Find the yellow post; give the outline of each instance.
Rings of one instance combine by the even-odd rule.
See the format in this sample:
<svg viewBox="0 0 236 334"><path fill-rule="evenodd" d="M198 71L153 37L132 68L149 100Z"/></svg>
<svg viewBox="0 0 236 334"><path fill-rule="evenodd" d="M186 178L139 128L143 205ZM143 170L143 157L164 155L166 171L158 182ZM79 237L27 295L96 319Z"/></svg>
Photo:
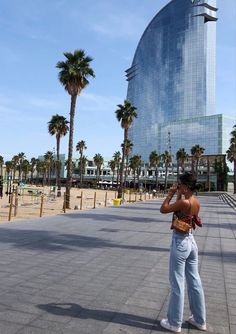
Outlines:
<svg viewBox="0 0 236 334"><path fill-rule="evenodd" d="M105 194L105 208L107 205L107 191Z"/></svg>
<svg viewBox="0 0 236 334"><path fill-rule="evenodd" d="M80 210L82 210L83 206L83 191L81 191L81 197L80 206Z"/></svg>
<svg viewBox="0 0 236 334"><path fill-rule="evenodd" d="M40 217L42 217L43 211L43 205L44 199L44 195L41 195L41 199L40 208Z"/></svg>
<svg viewBox="0 0 236 334"><path fill-rule="evenodd" d="M11 221L12 210L13 204L13 199L14 193L12 192L10 196L10 205L9 210L8 221Z"/></svg>
<svg viewBox="0 0 236 334"><path fill-rule="evenodd" d="M96 191L94 194L94 210L96 207Z"/></svg>
<svg viewBox="0 0 236 334"><path fill-rule="evenodd" d="M15 192L15 200L14 213L15 218L17 216L18 206L18 187L16 187Z"/></svg>

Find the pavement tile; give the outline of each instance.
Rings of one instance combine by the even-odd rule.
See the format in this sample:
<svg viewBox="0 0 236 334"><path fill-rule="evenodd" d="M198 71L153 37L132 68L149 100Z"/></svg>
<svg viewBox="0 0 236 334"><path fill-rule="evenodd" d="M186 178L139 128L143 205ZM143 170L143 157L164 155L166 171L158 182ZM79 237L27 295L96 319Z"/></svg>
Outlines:
<svg viewBox="0 0 236 334"><path fill-rule="evenodd" d="M169 292L168 271L169 249L171 239L170 222L170 215L160 215L159 210L161 200L155 200L90 211L78 211L74 213L49 217L45 217L41 220L23 221L15 222L10 225L6 223L0 225L1 240L0 277L1 281L0 294L0 334L117 334L142 334L167 333L159 325L160 318L166 317ZM204 224L203 228L194 231L199 250L199 268L205 291L208 327L207 333L236 334L235 320L236 316L236 242L235 238L236 212L217 198L218 197L199 197L201 204L201 217ZM182 333L194 334L200 332L184 322ZM184 315L185 320L189 317L188 301L186 293Z"/></svg>

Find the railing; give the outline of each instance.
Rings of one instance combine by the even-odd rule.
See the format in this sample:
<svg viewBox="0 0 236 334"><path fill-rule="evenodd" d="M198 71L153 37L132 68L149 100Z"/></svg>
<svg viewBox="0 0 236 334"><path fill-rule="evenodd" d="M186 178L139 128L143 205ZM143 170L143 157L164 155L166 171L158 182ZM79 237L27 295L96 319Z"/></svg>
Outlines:
<svg viewBox="0 0 236 334"><path fill-rule="evenodd" d="M224 193L219 196L219 197L222 201L230 206L236 211L236 198L235 198L229 194L228 193Z"/></svg>

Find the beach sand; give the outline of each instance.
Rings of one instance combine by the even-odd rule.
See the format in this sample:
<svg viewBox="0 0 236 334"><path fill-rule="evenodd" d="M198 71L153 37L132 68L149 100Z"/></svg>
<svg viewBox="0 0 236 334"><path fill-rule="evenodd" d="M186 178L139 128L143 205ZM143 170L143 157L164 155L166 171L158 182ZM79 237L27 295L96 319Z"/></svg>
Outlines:
<svg viewBox="0 0 236 334"><path fill-rule="evenodd" d="M65 188L61 189L62 196L57 198L55 191L51 191L54 188L44 187L45 188L28 185L23 188L18 188L18 197L14 196L12 200L11 222L18 220L25 220L37 218L40 218L40 211L43 217L52 215L63 214L64 212L63 208ZM71 188L71 194L70 209L66 209L66 213L72 212L76 210L90 210L104 207L114 205L114 200L116 197L117 192L112 190L90 189ZM0 223L5 222L9 220L10 202L10 197L5 194L0 201ZM148 194L127 194L125 196L125 201L135 201L149 199L152 197ZM42 193L43 195L43 203L42 200Z"/></svg>

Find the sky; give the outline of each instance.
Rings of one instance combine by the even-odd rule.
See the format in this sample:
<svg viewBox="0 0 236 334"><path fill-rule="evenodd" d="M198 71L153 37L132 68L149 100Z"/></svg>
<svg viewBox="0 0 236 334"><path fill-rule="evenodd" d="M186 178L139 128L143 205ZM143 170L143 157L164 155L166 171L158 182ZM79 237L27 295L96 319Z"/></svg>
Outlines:
<svg viewBox="0 0 236 334"><path fill-rule="evenodd" d="M154 16L170 0L15 0L0 0L0 55L1 63L0 86L0 153L6 162L16 154L24 151L27 160L55 150L55 137L48 134L48 123L54 114L64 115L69 121L70 97L58 80L57 62L65 60L63 52L72 52L76 49L84 49L87 55L93 58L91 65L96 75L95 79L91 78L90 83L82 92L77 101L74 137L74 148L78 141L85 140L87 147L85 155L92 158L98 152L105 158L111 158L120 148L123 136L123 132L115 116L116 104L122 104L126 98L127 84L125 72L131 65L136 48L143 32ZM216 112L236 116L236 0L218 0L217 45L216 99L217 104ZM61 153L68 154L68 135L61 140ZM74 150L75 157L79 154Z"/></svg>

